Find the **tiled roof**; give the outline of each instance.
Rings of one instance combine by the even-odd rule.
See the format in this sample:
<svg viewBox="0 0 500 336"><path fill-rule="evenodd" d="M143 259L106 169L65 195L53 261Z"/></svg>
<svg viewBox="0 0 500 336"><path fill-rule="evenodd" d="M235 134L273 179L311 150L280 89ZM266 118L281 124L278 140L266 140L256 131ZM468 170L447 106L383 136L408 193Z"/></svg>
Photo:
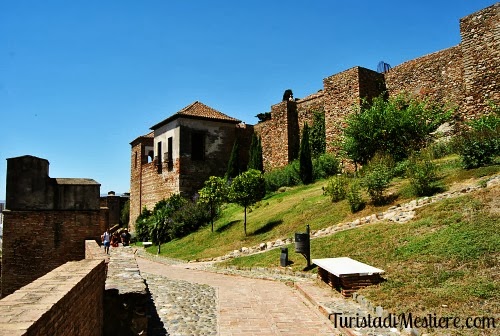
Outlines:
<svg viewBox="0 0 500 336"><path fill-rule="evenodd" d="M129 143L133 146L136 143L141 140L147 139L151 139L151 142L154 137L154 131L152 131L145 135L142 135L138 137L131 142Z"/></svg>
<svg viewBox="0 0 500 336"><path fill-rule="evenodd" d="M173 115L159 123L151 127L153 130L164 125L169 122L179 117L187 117L199 119L205 119L219 121L224 121L234 123L240 123L241 121L235 118L231 117L208 106L196 100L195 102L185 107Z"/></svg>

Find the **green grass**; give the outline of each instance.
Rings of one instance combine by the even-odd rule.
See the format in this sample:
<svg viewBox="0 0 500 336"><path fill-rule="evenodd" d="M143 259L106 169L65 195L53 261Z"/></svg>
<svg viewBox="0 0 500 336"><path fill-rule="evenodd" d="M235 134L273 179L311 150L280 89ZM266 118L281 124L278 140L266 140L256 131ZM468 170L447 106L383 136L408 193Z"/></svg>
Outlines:
<svg viewBox="0 0 500 336"><path fill-rule="evenodd" d="M500 256L500 217L489 212L488 202L499 197L498 189L492 196L489 190L481 190L478 194L464 196L434 204L420 210L418 214L418 219L405 224L381 222L311 241L311 254L313 258L319 258L347 256L385 270L385 281L381 285L365 288L359 292L373 302L386 308L395 313L410 312L417 314L434 314L446 316L490 316L498 313L500 306L500 285L498 277L498 268ZM255 255L233 259L224 263L225 266L231 265L239 267L278 267L280 249ZM305 258L293 252L293 246L289 247L289 258L292 264L291 268L298 271L306 266Z"/></svg>

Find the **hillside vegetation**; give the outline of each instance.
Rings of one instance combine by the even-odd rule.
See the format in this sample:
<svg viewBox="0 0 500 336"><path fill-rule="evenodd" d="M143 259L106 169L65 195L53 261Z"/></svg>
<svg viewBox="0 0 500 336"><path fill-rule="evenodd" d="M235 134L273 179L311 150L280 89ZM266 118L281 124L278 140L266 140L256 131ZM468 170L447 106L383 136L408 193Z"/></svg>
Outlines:
<svg viewBox="0 0 500 336"><path fill-rule="evenodd" d="M372 301L396 313L402 312L425 313L450 316L493 316L500 311L500 287L498 279L500 254L500 187L496 186L429 205L417 210L416 218L408 223L379 222L311 241L311 258L319 258L347 256L385 270L385 283L360 291ZM392 181L387 191L391 196L390 202L379 206L368 203L362 211L352 214L346 200L334 203L322 191L328 180L322 180L310 185L286 188L269 195L250 209L247 218L247 237L243 231L243 208L232 203L225 205L221 217L214 222L214 232L207 226L185 237L162 245L161 254L168 257L193 260L220 256L245 246L253 246L280 238L293 237L295 232L303 232L307 224L315 230L383 211L392 205L405 203L412 199L408 180L400 178ZM458 156L449 156L435 161L439 168L439 180L445 190L480 184L490 177L500 173L500 164L468 170L462 170ZM279 268L280 249L233 259L223 262L222 266ZM303 256L295 253L293 245L289 245L290 269L301 271L307 266ZM149 251L154 254L157 248L151 247ZM318 272L313 268L310 272Z"/></svg>

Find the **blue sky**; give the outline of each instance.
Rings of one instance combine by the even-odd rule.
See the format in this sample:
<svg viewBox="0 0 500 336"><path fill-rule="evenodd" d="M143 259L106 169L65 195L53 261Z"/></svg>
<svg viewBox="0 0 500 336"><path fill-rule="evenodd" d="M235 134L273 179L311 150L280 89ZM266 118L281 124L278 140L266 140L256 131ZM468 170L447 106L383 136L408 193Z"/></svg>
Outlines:
<svg viewBox="0 0 500 336"><path fill-rule="evenodd" d="M50 161L50 177L79 177L92 178L101 183L101 194L111 190L121 193L128 191L130 182L130 141L147 132L151 126L197 100L222 112L251 124L257 123L256 114L269 111L271 105L280 101L284 90L290 88L298 99L322 89L322 79L357 65L375 70L379 61L383 60L393 66L418 57L456 45L460 42L459 19L494 3L482 0L424 1L234 1L103 0L43 1L5 0L0 2L0 199L5 199L6 158L32 154Z"/></svg>

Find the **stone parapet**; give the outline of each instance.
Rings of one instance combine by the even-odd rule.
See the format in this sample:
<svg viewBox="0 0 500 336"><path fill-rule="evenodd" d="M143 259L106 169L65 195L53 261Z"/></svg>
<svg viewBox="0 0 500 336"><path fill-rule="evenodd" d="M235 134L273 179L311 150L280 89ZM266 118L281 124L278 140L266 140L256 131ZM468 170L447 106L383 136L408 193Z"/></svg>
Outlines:
<svg viewBox="0 0 500 336"><path fill-rule="evenodd" d="M84 260L76 262L68 262L0 300L0 335L29 335L42 336L49 335L53 336L64 335L101 335L103 323L103 310L102 306L105 280L105 263L101 260Z"/></svg>

